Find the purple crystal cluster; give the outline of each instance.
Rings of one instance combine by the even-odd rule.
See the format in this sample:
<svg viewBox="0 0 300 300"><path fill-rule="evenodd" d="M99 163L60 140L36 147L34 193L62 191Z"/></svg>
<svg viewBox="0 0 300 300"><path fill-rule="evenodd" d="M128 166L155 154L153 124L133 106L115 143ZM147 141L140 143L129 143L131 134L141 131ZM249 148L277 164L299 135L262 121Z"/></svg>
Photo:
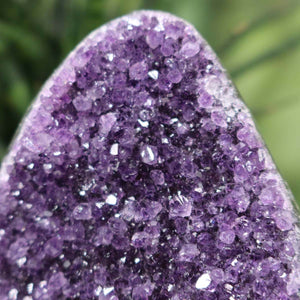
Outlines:
<svg viewBox="0 0 300 300"><path fill-rule="evenodd" d="M0 180L0 298L10 300L20 299L27 300L37 299L162 300L264 299L273 300L300 299L299 229L292 205L292 198L285 186L256 130L250 115L212 50L191 25L171 15L159 12L141 11L118 19L100 28L87 37L70 55L44 86L24 122L2 166Z"/></svg>

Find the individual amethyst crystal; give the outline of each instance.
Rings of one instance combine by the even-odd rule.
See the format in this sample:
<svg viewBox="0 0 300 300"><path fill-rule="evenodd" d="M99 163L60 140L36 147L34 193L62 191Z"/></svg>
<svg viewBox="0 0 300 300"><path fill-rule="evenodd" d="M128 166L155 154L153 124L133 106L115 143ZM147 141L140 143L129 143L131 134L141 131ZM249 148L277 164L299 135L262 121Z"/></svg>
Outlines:
<svg viewBox="0 0 300 300"><path fill-rule="evenodd" d="M82 299L121 300L169 299L173 300L222 299L266 299L271 300L300 299L299 229L290 194L275 167L255 127L249 112L243 103L212 50L192 26L184 21L166 13L147 11L140 11L113 21L90 34L69 56L47 82L35 101L2 165L0 179L0 299Z"/></svg>

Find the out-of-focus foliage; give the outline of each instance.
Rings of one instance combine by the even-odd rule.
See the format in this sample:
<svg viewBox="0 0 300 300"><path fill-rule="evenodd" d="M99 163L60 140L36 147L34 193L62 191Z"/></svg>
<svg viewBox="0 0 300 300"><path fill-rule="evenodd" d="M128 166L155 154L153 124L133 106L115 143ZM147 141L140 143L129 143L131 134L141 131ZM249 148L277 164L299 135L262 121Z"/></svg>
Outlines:
<svg viewBox="0 0 300 300"><path fill-rule="evenodd" d="M201 33L216 51L225 67L231 75L240 92L255 118L258 126L283 176L289 184L300 204L300 0L294 0L174 0L19 0L7 0L1 2L0 17L0 161L5 153L18 123L43 83L73 47L93 29L116 17L137 9L158 9L171 12L191 22Z"/></svg>

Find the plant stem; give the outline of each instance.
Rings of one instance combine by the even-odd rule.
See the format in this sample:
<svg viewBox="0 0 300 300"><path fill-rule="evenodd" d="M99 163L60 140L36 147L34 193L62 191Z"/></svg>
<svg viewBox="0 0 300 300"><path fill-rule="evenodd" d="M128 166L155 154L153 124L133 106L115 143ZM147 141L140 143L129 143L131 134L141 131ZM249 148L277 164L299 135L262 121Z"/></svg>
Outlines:
<svg viewBox="0 0 300 300"><path fill-rule="evenodd" d="M294 48L300 44L300 35L291 38L285 42L281 45L258 57L244 64L229 72L233 78L235 78L239 76L253 68L265 62Z"/></svg>
<svg viewBox="0 0 300 300"><path fill-rule="evenodd" d="M240 24L235 28L230 36L216 52L221 56L225 55L233 45L249 33L269 22L273 20L281 17L287 14L292 11L295 7L299 5L299 1L292 1L289 5L279 6L276 7L255 19L251 22Z"/></svg>
<svg viewBox="0 0 300 300"><path fill-rule="evenodd" d="M255 118L258 119L263 117L268 114L273 114L277 112L287 108L296 103L299 102L299 96L296 94L294 94L286 97L280 100L276 101L271 104L266 105L262 107L253 109L252 112Z"/></svg>

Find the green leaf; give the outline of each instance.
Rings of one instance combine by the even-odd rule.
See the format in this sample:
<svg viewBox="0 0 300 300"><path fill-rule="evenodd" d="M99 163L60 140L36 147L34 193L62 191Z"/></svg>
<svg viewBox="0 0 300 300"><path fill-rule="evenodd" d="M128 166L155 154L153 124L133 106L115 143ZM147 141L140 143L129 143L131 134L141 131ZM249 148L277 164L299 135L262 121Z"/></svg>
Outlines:
<svg viewBox="0 0 300 300"><path fill-rule="evenodd" d="M16 26L0 20L0 37L5 41L14 43L19 49L21 51L28 56L32 58L40 57L43 52L45 52L43 41L37 36L23 28Z"/></svg>

